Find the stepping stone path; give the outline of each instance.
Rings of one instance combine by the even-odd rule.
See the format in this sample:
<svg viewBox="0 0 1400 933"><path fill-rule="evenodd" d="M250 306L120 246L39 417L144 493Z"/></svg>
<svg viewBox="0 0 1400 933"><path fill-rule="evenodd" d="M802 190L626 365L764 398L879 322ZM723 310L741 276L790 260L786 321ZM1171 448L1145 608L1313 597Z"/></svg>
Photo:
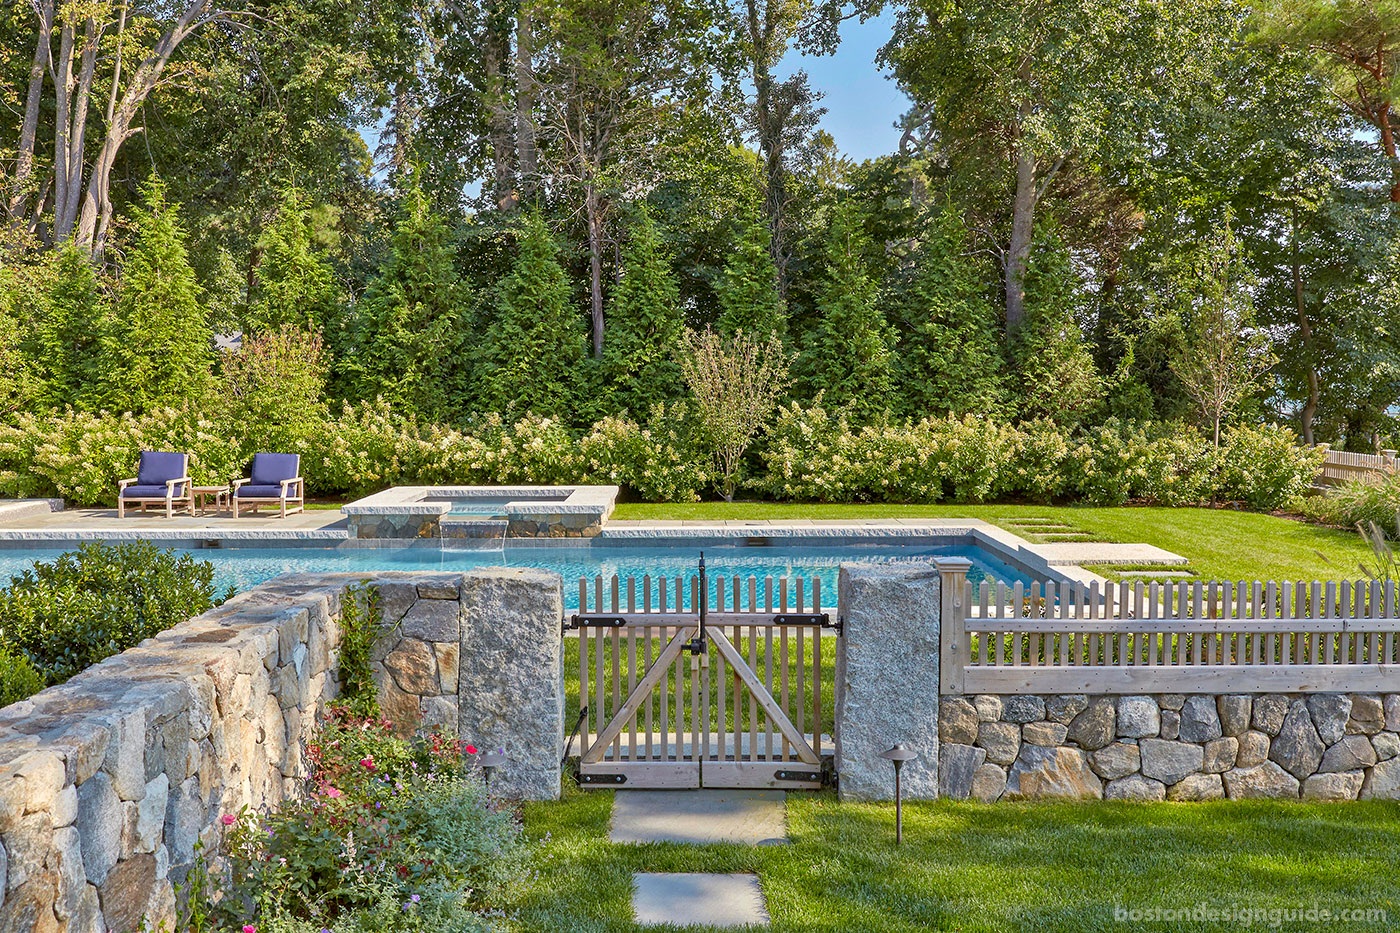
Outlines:
<svg viewBox="0 0 1400 933"><path fill-rule="evenodd" d="M696 844L728 843L766 845L785 844L785 791L704 789L687 791L623 790L615 792L610 839L614 843L666 842ZM669 924L700 924L718 927L763 926L770 922L760 884L754 874L670 873L634 872L633 907L637 923L644 925Z"/></svg>

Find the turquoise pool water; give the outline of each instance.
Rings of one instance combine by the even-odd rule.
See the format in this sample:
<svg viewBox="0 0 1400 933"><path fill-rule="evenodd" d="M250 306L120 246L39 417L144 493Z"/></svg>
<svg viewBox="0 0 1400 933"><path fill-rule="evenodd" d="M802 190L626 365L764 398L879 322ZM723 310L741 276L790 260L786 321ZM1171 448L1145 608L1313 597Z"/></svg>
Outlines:
<svg viewBox="0 0 1400 933"><path fill-rule="evenodd" d="M242 591L283 573L324 571L369 573L382 570L452 571L503 565L557 570L564 579L565 608L577 609L578 578L599 575L641 578L645 574L670 577L694 572L701 548L595 547L535 547L511 545L503 550L464 550L429 547L395 548L242 548L194 550L192 555L213 564L219 588L230 586ZM855 561L896 562L926 562L934 556L961 556L973 561L970 579L1024 580L1024 576L976 547L850 545L835 547L704 547L710 576L803 577L808 600L813 578L821 581L824 603L830 605L840 563ZM38 560L52 560L62 549L0 550L0 585Z"/></svg>

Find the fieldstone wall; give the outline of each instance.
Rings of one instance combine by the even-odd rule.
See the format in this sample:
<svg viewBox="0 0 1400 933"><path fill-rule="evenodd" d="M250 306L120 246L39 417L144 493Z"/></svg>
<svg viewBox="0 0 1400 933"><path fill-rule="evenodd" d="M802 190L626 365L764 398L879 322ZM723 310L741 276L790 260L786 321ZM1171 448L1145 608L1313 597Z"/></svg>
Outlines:
<svg viewBox="0 0 1400 933"><path fill-rule="evenodd" d="M222 814L271 808L301 792L307 769L302 749L339 688L336 667L343 602L356 574L292 575L262 585L0 713L0 931L125 932L173 922L176 886L192 866L197 841L213 852L220 842ZM459 726L458 685L480 706L475 693L507 685L516 692L501 708L513 714L528 709L535 717L516 720L510 740L495 741L501 732L462 732L472 742L504 746L509 758L499 777L502 791L521 785L529 796L558 795L557 757L552 788L538 772L540 760L557 755L562 736L562 702L524 702L560 690L558 621L561 584L557 575L540 574L509 592L533 597L529 611L510 606L498 613L469 595L516 571L479 570L468 574L376 574L384 631L372 654L386 713L422 728ZM498 647L527 629L543 638L548 611L553 659L544 640L512 659ZM464 646L472 670L515 666L506 678L462 677ZM497 647L473 662L470 646L494 641Z"/></svg>
<svg viewBox="0 0 1400 933"><path fill-rule="evenodd" d="M510 514L509 519L507 537L590 538L597 536L601 532L605 516L601 511L588 512Z"/></svg>
<svg viewBox="0 0 1400 933"><path fill-rule="evenodd" d="M409 513L405 514L352 514L347 517L347 535L353 539L395 538L400 539L428 539L441 537L440 514Z"/></svg>
<svg viewBox="0 0 1400 933"><path fill-rule="evenodd" d="M1127 696L1041 695L944 697L939 716L941 796L990 802L1000 799L1074 798L1188 801L1261 798L1328 800L1400 799L1400 694L1210 695Z"/></svg>

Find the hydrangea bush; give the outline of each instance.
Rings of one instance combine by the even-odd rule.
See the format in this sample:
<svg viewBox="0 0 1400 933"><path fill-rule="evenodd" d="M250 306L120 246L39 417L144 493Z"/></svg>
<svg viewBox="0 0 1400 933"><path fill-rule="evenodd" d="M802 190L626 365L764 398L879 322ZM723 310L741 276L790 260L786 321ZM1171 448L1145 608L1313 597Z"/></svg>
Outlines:
<svg viewBox="0 0 1400 933"><path fill-rule="evenodd" d="M1190 425L1171 423L1144 424L1114 420L1075 432L1041 419L1014 425L973 416L881 421L856 427L822 407L792 403L779 409L749 459L747 490L772 499L805 501L978 502L1000 499L1041 502L1068 500L1108 506L1137 501L1173 506L1220 500L1239 501L1255 509L1279 508L1303 491L1315 475L1320 455L1302 446L1292 431L1278 426L1234 427L1218 449ZM355 497L393 485L601 483L622 485L630 494L649 501L693 501L714 489L717 473L692 412L685 405L657 406L643 422L622 416L607 416L578 437L559 418L491 414L454 427L417 421L379 402L344 406L340 412L294 433L309 495ZM25 414L0 427L0 496L58 495L77 505L111 505L119 478L132 475L141 449L188 450L196 481L228 481L266 441L263 430L238 424L235 418L190 408L135 416L80 413Z"/></svg>

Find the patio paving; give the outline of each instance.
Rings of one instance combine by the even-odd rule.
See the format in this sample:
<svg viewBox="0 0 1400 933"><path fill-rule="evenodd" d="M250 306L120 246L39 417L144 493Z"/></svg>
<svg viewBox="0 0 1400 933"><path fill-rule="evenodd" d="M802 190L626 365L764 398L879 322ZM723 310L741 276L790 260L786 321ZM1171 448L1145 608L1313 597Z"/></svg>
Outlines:
<svg viewBox="0 0 1400 933"><path fill-rule="evenodd" d="M640 925L705 925L715 927L767 926L770 921L757 877L751 874L673 873L639 873L634 873L633 905L636 921Z"/></svg>
<svg viewBox="0 0 1400 933"><path fill-rule="evenodd" d="M107 540L284 540L289 539L320 543L334 543L346 539L346 519L338 509L313 509L280 518L274 509L235 518L228 512L205 512L192 516L185 512L168 519L163 512L131 513L120 519L114 509L71 509L6 518L0 515L0 541L37 543L102 539Z"/></svg>
<svg viewBox="0 0 1400 933"><path fill-rule="evenodd" d="M785 844L785 791L776 790L702 789L698 790L620 790L615 793L610 838L615 843L675 842L700 844L733 843L752 845Z"/></svg>

